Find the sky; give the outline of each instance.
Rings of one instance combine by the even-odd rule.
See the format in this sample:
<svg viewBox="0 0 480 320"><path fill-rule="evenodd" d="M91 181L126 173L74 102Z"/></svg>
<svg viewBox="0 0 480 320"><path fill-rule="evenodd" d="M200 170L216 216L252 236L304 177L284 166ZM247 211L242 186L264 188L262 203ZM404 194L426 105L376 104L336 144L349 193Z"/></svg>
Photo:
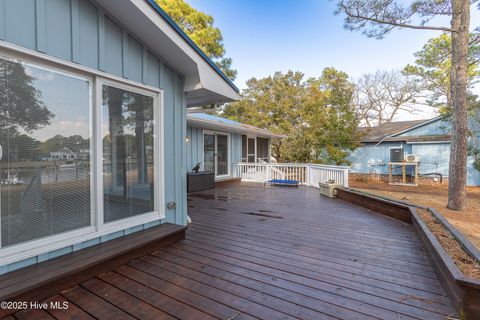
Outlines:
<svg viewBox="0 0 480 320"><path fill-rule="evenodd" d="M359 31L348 31L343 28L343 17L334 14L336 1L322 0L187 0L193 7L214 17L216 26L222 31L227 56L233 58L233 67L239 71L235 83L240 89L244 89L246 81L252 77L260 78L271 75L277 71L301 71L308 77L319 77L324 67L334 67L345 72L352 78L357 78L363 74L383 70L402 69L405 65L414 63L415 59L413 54L421 49L428 39L440 35L439 31L400 29L394 31L381 40L368 38ZM416 115L400 115L402 121L435 116L434 110L423 108L426 110ZM480 25L480 10L472 10L471 26L475 27ZM437 25L449 25L449 19L445 18L431 21Z"/></svg>

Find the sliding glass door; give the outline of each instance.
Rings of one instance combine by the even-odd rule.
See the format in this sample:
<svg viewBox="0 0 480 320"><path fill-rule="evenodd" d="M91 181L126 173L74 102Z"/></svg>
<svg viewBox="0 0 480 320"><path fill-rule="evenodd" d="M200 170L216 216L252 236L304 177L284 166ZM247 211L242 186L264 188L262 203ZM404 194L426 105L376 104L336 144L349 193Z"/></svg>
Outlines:
<svg viewBox="0 0 480 320"><path fill-rule="evenodd" d="M6 57L1 54L0 59L0 265L18 261L18 256L30 257L164 218L163 170L162 93L93 74L89 77L85 71L80 72L69 67L57 68Z"/></svg>
<svg viewBox="0 0 480 320"><path fill-rule="evenodd" d="M209 132L204 132L204 170L214 172L216 177L229 176L229 135L225 134Z"/></svg>

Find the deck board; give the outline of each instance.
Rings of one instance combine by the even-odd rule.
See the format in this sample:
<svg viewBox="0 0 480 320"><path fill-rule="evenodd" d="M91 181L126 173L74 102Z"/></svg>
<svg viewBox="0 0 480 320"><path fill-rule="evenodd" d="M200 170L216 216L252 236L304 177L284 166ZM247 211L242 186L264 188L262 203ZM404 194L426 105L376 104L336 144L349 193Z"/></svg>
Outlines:
<svg viewBox="0 0 480 320"><path fill-rule="evenodd" d="M235 183L188 195L188 212L194 222L189 228L185 239L133 260L108 272L100 274L47 300L69 302L73 308L66 311L48 310L38 316L62 319L126 319L130 318L151 319L421 319L443 319L455 312L427 258L412 226L361 208L341 200L321 197L316 189L303 187L295 188L267 187L257 184ZM17 318L27 315L24 311L13 314Z"/></svg>

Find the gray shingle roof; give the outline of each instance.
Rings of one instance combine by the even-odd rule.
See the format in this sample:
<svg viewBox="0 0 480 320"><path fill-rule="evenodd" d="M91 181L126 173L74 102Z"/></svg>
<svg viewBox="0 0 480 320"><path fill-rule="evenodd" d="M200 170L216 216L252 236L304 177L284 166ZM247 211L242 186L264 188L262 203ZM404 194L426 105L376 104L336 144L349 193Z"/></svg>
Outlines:
<svg viewBox="0 0 480 320"><path fill-rule="evenodd" d="M430 119L422 120L403 121L383 123L376 127L366 128L360 128L360 131L366 135L362 138L362 142L377 142L383 139L400 132L410 129L423 123L432 120Z"/></svg>

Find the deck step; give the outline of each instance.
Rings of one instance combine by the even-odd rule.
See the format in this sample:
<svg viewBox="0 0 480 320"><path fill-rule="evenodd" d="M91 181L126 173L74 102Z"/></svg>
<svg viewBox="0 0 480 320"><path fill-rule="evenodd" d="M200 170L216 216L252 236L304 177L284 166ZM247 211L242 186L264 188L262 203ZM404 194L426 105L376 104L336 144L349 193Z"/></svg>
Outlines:
<svg viewBox="0 0 480 320"><path fill-rule="evenodd" d="M159 225L77 251L21 269L4 274L0 278L0 301L10 300L23 301L41 301L46 298L100 274L109 271L134 259L141 257L162 247L184 238L186 227L169 223Z"/></svg>

